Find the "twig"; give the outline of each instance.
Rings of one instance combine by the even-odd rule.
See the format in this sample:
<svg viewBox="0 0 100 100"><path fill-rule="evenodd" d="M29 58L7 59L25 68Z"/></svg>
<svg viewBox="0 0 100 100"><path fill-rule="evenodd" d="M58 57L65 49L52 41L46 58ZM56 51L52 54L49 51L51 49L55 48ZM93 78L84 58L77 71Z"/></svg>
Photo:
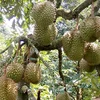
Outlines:
<svg viewBox="0 0 100 100"><path fill-rule="evenodd" d="M8 50L12 44L13 42L18 43L22 41L24 41L24 43L20 44L20 48L25 44L29 43L28 42L27 40L29 39L25 38L27 37L22 36L18 37L13 41L12 42L9 46L2 51L0 53L1 54Z"/></svg>
<svg viewBox="0 0 100 100"><path fill-rule="evenodd" d="M96 0L86 0L81 4L75 9L74 9L73 13L74 17L76 14L76 16L87 7L91 4L92 4L92 2L98 1Z"/></svg>
<svg viewBox="0 0 100 100"><path fill-rule="evenodd" d="M9 49L11 45L9 46L2 51L0 53L1 55L3 53Z"/></svg>

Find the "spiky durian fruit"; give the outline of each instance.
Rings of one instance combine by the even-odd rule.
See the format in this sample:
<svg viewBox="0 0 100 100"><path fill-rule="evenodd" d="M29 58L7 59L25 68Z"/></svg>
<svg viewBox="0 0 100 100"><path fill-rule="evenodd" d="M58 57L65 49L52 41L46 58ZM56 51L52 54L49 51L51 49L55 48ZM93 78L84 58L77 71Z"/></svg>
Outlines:
<svg viewBox="0 0 100 100"><path fill-rule="evenodd" d="M37 45L41 46L45 46L50 45L50 44L55 38L57 34L57 32L56 28L54 24L49 25L47 28L41 27L43 26L37 26L39 25L35 24L33 35L34 43L35 41Z"/></svg>
<svg viewBox="0 0 100 100"><path fill-rule="evenodd" d="M89 64L86 60L82 59L81 59L80 63L79 61L80 71L92 72L95 68L95 66L89 65Z"/></svg>
<svg viewBox="0 0 100 100"><path fill-rule="evenodd" d="M54 5L54 4L49 1L47 1L40 3L36 4L33 8L33 17L38 25L41 25L46 26L52 24L55 19L56 13L56 9Z"/></svg>
<svg viewBox="0 0 100 100"><path fill-rule="evenodd" d="M17 85L12 79L8 78L4 77L6 76L1 76L0 79L0 100L16 100L17 94Z"/></svg>
<svg viewBox="0 0 100 100"><path fill-rule="evenodd" d="M99 38L100 36L100 17L96 17L98 16L94 17L89 17L84 20L80 25L80 32L83 39L88 42L92 42Z"/></svg>
<svg viewBox="0 0 100 100"><path fill-rule="evenodd" d="M36 84L40 82L41 78L41 72L40 68L37 64L30 62L31 63L27 64L24 74L24 79L26 82Z"/></svg>
<svg viewBox="0 0 100 100"><path fill-rule="evenodd" d="M65 54L72 60L78 61L79 60L83 57L84 51L84 42L80 36L80 32L76 30L69 32L64 34L63 38L62 39L62 43Z"/></svg>
<svg viewBox="0 0 100 100"><path fill-rule="evenodd" d="M85 50L84 59L91 65L96 65L100 64L100 43L88 43L85 48Z"/></svg>
<svg viewBox="0 0 100 100"><path fill-rule="evenodd" d="M62 93L60 93L56 96L56 100L71 100L68 93L66 92Z"/></svg>
<svg viewBox="0 0 100 100"><path fill-rule="evenodd" d="M22 78L24 71L24 69L22 65L18 63L12 63L7 67L6 72L7 77L12 79L16 82L19 82Z"/></svg>

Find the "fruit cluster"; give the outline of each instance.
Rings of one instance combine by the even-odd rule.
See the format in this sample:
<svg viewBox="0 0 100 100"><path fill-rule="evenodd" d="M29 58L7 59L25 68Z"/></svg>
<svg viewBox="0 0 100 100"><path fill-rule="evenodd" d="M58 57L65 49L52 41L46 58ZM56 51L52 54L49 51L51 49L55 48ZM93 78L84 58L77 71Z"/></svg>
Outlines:
<svg viewBox="0 0 100 100"><path fill-rule="evenodd" d="M18 63L12 63L7 67L6 71L6 75L9 79L10 78L16 82L19 82L23 79L25 82L30 83L36 84L40 82L41 78L41 72L40 67L36 64L31 62L29 63L28 63L25 69L22 67L24 66Z"/></svg>
<svg viewBox="0 0 100 100"><path fill-rule="evenodd" d="M21 81L22 80L23 80L28 83L31 83L36 84L40 82L41 78L41 72L40 68L37 64L33 63L28 63L25 70L23 67L24 66L18 63L11 63L11 64L7 66L6 73L6 75L1 76L0 79L0 100L16 100L18 92L17 94L17 83Z"/></svg>
<svg viewBox="0 0 100 100"><path fill-rule="evenodd" d="M82 21L82 22L79 27L79 29L76 29L72 31L68 32L65 33L62 39L62 43L65 54L72 60L76 61L80 61L79 65L80 65L81 70L89 72L93 71L94 68L95 70L95 66L100 64L100 44L97 40L99 39L100 35L100 17L95 16L93 17L89 17Z"/></svg>
<svg viewBox="0 0 100 100"><path fill-rule="evenodd" d="M51 42L56 38L57 32L56 28L54 24L55 19L56 15L56 8L53 3L49 1L44 1L46 2L36 4L33 8L33 17L36 23L35 23L33 35L34 43L35 41L37 45L41 46L45 46L50 45Z"/></svg>

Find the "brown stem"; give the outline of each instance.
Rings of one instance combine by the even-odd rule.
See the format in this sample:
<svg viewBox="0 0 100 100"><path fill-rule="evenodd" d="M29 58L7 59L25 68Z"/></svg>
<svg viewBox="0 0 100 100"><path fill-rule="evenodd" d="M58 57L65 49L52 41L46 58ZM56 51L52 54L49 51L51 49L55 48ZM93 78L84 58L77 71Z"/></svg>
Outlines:
<svg viewBox="0 0 100 100"><path fill-rule="evenodd" d="M62 51L60 47L58 50L59 55L58 53L59 63L59 73L60 77L64 83L64 77L62 71Z"/></svg>
<svg viewBox="0 0 100 100"><path fill-rule="evenodd" d="M79 17L77 17L76 22L76 27L75 27L77 31L78 29L79 21Z"/></svg>
<svg viewBox="0 0 100 100"><path fill-rule="evenodd" d="M38 90L37 100L40 100L40 96L41 90Z"/></svg>
<svg viewBox="0 0 100 100"><path fill-rule="evenodd" d="M94 17L94 3L93 1L91 6L92 6L91 12L91 16Z"/></svg>

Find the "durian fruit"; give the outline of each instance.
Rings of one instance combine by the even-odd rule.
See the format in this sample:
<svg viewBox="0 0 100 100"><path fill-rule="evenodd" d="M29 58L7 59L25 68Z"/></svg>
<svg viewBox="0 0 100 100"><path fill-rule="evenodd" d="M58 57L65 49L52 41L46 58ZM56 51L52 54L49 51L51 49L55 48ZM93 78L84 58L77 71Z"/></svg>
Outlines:
<svg viewBox="0 0 100 100"><path fill-rule="evenodd" d="M95 43L88 43L85 48L85 50L84 59L91 65L96 65L100 64L100 43L99 43L93 42Z"/></svg>
<svg viewBox="0 0 100 100"><path fill-rule="evenodd" d="M79 63L81 73L82 71L85 72L92 72L95 68L95 66L89 65L89 64L86 60L82 59L81 59Z"/></svg>
<svg viewBox="0 0 100 100"><path fill-rule="evenodd" d="M6 75L7 77L12 79L16 82L18 82L22 79L24 71L24 70L23 66L19 63L12 63L9 65L8 66L6 70Z"/></svg>
<svg viewBox="0 0 100 100"><path fill-rule="evenodd" d="M17 94L17 85L12 79L8 78L4 77L6 76L1 76L0 79L0 100L16 100Z"/></svg>
<svg viewBox="0 0 100 100"><path fill-rule="evenodd" d="M56 9L53 3L49 1L44 1L46 2L39 3L34 6L32 11L34 20L35 20L38 25L48 26L49 25L53 23L55 19L56 13Z"/></svg>
<svg viewBox="0 0 100 100"><path fill-rule="evenodd" d="M39 66L37 64L30 62L31 63L27 64L24 74L24 79L27 83L31 83L36 84L40 82L41 78L41 70Z"/></svg>
<svg viewBox="0 0 100 100"><path fill-rule="evenodd" d="M56 96L56 100L71 100L69 94L66 92L62 93L60 93Z"/></svg>
<svg viewBox="0 0 100 100"><path fill-rule="evenodd" d="M40 46L45 46L50 45L50 42L51 44L53 40L55 40L57 34L57 30L54 24L49 25L47 28L41 27L43 26L37 26L39 25L35 24L33 35L34 43L35 41L37 45Z"/></svg>
<svg viewBox="0 0 100 100"><path fill-rule="evenodd" d="M72 31L64 34L64 35L62 39L62 43L65 54L72 60L76 61L80 60L83 56L84 52L84 44L85 44L81 37L80 36L80 32L76 30L74 30Z"/></svg>
<svg viewBox="0 0 100 100"><path fill-rule="evenodd" d="M85 41L89 42L93 42L100 37L100 17L94 16L96 17L89 17L84 20L83 21L80 25L80 30L81 36Z"/></svg>

